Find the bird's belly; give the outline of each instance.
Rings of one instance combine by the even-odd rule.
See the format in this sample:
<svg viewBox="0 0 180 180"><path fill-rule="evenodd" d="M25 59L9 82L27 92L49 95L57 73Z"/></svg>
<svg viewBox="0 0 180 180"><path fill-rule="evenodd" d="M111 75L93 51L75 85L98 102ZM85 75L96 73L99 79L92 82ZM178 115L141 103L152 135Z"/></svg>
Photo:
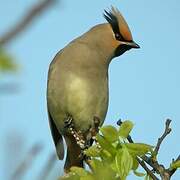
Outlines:
<svg viewBox="0 0 180 180"><path fill-rule="evenodd" d="M107 110L108 102L108 91L107 80L103 80L98 83L86 79L75 77L73 75L73 77L72 81L67 84L66 83L66 88L67 94L65 98L65 108L68 113L73 117L75 126L77 130L86 131L93 123L94 116L98 117L100 119L101 123L102 124L105 118Z"/></svg>

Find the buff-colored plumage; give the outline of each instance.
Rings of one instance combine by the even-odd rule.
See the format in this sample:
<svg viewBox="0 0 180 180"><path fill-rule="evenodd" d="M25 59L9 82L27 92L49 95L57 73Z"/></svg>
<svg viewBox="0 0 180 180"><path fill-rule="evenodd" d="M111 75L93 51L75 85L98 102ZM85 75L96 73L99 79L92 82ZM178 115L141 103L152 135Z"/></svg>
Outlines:
<svg viewBox="0 0 180 180"><path fill-rule="evenodd" d="M81 36L71 42L58 53L50 65L48 77L47 97L49 120L52 134L59 159L63 159L64 153L63 136L67 146L67 155L65 165L65 171L68 171L71 166L83 166L83 161L79 157L81 149L77 144L73 136L67 132L65 125L65 121L70 114L73 119L74 127L77 131L81 131L85 136L88 132L90 127L94 123L93 119L96 115L100 120L100 124L103 124L107 112L108 104L108 70L109 64L113 58L122 54L126 51L132 48L139 48L139 46L133 41L131 33L127 24L123 17L118 10L112 7L111 12L106 12L105 17L108 21L107 23L97 25Z"/></svg>
<svg viewBox="0 0 180 180"><path fill-rule="evenodd" d="M112 6L111 10L112 8L112 13L118 18L119 26L121 27L120 31L121 29L121 33L124 38L128 41L131 41L133 39L132 36L132 35L127 23L122 15L118 9L113 7L114 6Z"/></svg>

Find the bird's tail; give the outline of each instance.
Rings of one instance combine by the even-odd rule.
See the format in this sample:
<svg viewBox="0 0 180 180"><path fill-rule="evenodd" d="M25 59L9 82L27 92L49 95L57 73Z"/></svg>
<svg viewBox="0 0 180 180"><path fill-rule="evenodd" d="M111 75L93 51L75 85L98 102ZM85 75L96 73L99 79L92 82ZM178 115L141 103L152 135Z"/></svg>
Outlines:
<svg viewBox="0 0 180 180"><path fill-rule="evenodd" d="M83 158L81 156L81 150L79 146L80 145L77 145L76 141L73 136L69 135L68 136L64 136L67 146L67 152L66 159L64 167L64 170L66 173L69 172L70 168L73 166L83 167L84 166L83 162Z"/></svg>

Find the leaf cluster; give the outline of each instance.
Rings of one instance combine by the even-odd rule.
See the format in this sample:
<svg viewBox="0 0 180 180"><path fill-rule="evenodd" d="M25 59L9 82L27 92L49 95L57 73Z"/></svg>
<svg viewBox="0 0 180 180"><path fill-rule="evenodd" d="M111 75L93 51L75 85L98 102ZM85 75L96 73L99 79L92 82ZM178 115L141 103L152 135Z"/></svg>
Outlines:
<svg viewBox="0 0 180 180"><path fill-rule="evenodd" d="M95 145L91 146L84 152L86 156L90 157L91 159L89 163L90 167L90 170L86 170L82 168L76 167L72 167L70 173L60 179L75 180L94 180L98 179L109 180L125 180L131 171L137 176L140 177L145 177L146 180L152 179L147 175L145 173L141 173L137 171L139 164L137 159L147 154L152 154L153 150L153 146L147 144L141 143L128 143L127 138L133 127L133 123L129 120L125 120L119 128L116 128L110 125L100 128L100 132L96 136L96 141Z"/></svg>
<svg viewBox="0 0 180 180"><path fill-rule="evenodd" d="M17 68L17 66L13 59L14 58L2 48L0 46L0 72L8 72L6 71L10 72L15 71Z"/></svg>

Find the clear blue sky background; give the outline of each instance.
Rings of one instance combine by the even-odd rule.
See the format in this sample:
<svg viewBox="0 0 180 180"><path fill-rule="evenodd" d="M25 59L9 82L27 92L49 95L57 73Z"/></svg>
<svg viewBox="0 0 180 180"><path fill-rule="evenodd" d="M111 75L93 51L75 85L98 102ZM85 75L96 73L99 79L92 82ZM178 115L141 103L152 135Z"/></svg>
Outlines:
<svg viewBox="0 0 180 180"><path fill-rule="evenodd" d="M117 58L111 63L109 71L110 83L110 99L109 108L105 123L115 125L119 118L131 120L136 124L132 134L136 142L147 142L154 145L157 139L164 129L164 123L166 118L171 118L173 132L166 139L161 148L159 159L166 165L180 153L180 145L179 141L180 135L180 50L180 1L176 0L166 1L158 1L154 0L148 1L140 0L136 1L126 0L112 0L90 1L79 0L75 1L69 0L65 0L60 3L58 3L36 19L28 29L14 40L7 48L10 53L15 57L17 62L21 67L19 73L8 75L1 75L1 81L6 83L11 82L19 84L19 91L13 94L4 93L0 95L0 171L0 179L4 179L6 174L10 174L13 168L13 164L18 154L16 151L17 147L14 147L14 153L9 153L12 149L8 151L6 147L7 143L11 142L12 133L20 134L18 140L22 139L25 147L24 152L35 143L40 142L44 144L44 148L41 156L37 158L35 165L30 174L24 179L35 179L39 168L43 166L49 154L55 151L48 124L46 108L46 86L48 66L56 53L70 41L83 33L96 24L106 22L102 15L104 9L113 5L119 8L125 17L131 29L134 39L141 47L141 49L129 51L122 56ZM0 3L0 34L2 34L14 25L24 14L29 6L33 5L37 1L33 0L19 0L15 1L7 0ZM178 171L172 180L178 180L180 176ZM62 163L59 163L56 168L62 169ZM7 156L9 159L7 163Z"/></svg>

